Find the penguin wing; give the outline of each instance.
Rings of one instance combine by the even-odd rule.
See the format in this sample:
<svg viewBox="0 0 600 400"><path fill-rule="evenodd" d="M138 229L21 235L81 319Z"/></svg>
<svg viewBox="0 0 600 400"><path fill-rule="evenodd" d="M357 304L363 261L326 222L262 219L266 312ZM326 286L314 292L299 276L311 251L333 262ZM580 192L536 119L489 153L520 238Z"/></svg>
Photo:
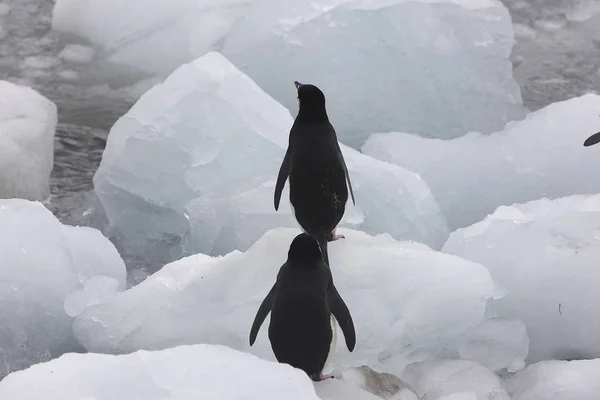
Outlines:
<svg viewBox="0 0 600 400"><path fill-rule="evenodd" d="M329 308L342 329L348 350L352 352L356 343L356 336L353 321L347 306L335 287L335 286L331 277L327 291L327 299Z"/></svg>
<svg viewBox="0 0 600 400"><path fill-rule="evenodd" d="M336 152L339 160L343 167L348 185L350 194L354 205L355 205L355 200L351 183L348 170L344 160L343 155L341 151L341 149L337 140L335 140L335 142Z"/></svg>
<svg viewBox="0 0 600 400"><path fill-rule="evenodd" d="M276 283L275 283L264 299L259 308L256 315L252 325L249 337L250 345L251 346L253 345L256 339L259 330L266 317L271 310L273 302L275 291Z"/></svg>
<svg viewBox="0 0 600 400"><path fill-rule="evenodd" d="M600 142L600 132L594 134L585 140L584 145L586 147L591 146Z"/></svg>
<svg viewBox="0 0 600 400"><path fill-rule="evenodd" d="M277 212L279 205L283 188L288 177L290 173L292 161L292 155L291 146L289 146L286 152L279 171L276 183L275 191L274 196L274 207Z"/></svg>

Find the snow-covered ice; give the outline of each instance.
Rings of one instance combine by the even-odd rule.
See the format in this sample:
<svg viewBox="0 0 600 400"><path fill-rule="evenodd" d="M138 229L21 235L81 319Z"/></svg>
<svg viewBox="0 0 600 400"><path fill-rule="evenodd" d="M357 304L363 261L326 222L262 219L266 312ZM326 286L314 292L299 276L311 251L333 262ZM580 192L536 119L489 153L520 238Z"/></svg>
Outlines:
<svg viewBox="0 0 600 400"><path fill-rule="evenodd" d="M99 61L119 64L162 76L212 50L220 51L261 86L265 91L292 111L296 106L293 81L311 82L323 88L329 95L330 113L343 143L358 148L371 132L398 130L445 138L457 137L471 130L491 132L502 128L507 121L525 116L520 91L512 76L512 65L509 59L514 42L510 14L498 0L438 0L434 1L378 0L328 0L318 2L303 0L180 0L164 3L160 1L131 1L125 9L119 0L57 0L53 14L53 28L88 39L101 49Z"/></svg>
<svg viewBox="0 0 600 400"><path fill-rule="evenodd" d="M442 251L481 263L488 268L495 281L506 293L505 297L494 300L498 317L517 319L524 321L530 340L528 362L552 359L570 359L600 357L600 314L597 309L600 302L600 270L597 263L600 258L600 195L585 196L579 195L555 200L542 199L519 205L503 206L483 221L452 233Z"/></svg>
<svg viewBox="0 0 600 400"><path fill-rule="evenodd" d="M74 63L85 64L91 62L94 56L95 52L93 48L86 46L74 44L69 44L59 53L59 57L69 62Z"/></svg>
<svg viewBox="0 0 600 400"><path fill-rule="evenodd" d="M30 200L45 200L49 194L49 179L53 164L54 137L57 120L57 109L55 104L31 88L0 80L0 198L22 198Z"/></svg>
<svg viewBox="0 0 600 400"><path fill-rule="evenodd" d="M11 374L0 383L0 399L28 400L130 400L134 399L153 400L167 399L188 400L211 400L215 399L232 400L318 400L313 384L303 371L286 365L268 361L222 346L201 345L183 346L156 352L141 351L126 355L78 354L67 354L57 359Z"/></svg>
<svg viewBox="0 0 600 400"><path fill-rule="evenodd" d="M293 123L290 113L266 94L252 81L218 53L211 52L191 63L181 66L162 83L147 91L127 114L117 121L111 130L101 164L94 177L95 190L117 235L139 254L169 254L168 262L196 252L222 255L235 249L245 250L268 229L283 226L297 226L291 214L288 197L285 193L278 213L272 205L274 182L287 146L289 131ZM370 233L390 232L395 238L415 240L440 248L450 232L429 189L419 176L394 165L374 159L342 145L356 197L356 210L349 201L345 218L348 225Z"/></svg>
<svg viewBox="0 0 600 400"><path fill-rule="evenodd" d="M377 372L368 366L364 365L363 366L350 368L343 372L343 381L360 388L370 393L376 394L379 398L397 400L420 400L410 385L395 375L384 372Z"/></svg>
<svg viewBox="0 0 600 400"><path fill-rule="evenodd" d="M65 297L75 290L80 289L92 281L102 279L116 281L118 290L124 290L126 274L125 266L113 245L97 230L85 227L74 227L62 225L41 203L18 199L0 200L0 305L0 379L11 371L24 368L36 362L58 356L64 352L81 349L72 334L72 320L64 310ZM98 296L90 287L86 292L87 296ZM84 296L83 303L94 303ZM95 284L100 289L106 286Z"/></svg>
<svg viewBox="0 0 600 400"><path fill-rule="evenodd" d="M594 400L600 398L600 358L591 360L563 361L544 361L528 366L525 370L505 382L513 400Z"/></svg>
<svg viewBox="0 0 600 400"><path fill-rule="evenodd" d="M362 148L365 154L397 164L417 173L427 182L445 215L452 230L473 224L494 211L498 206L526 202L544 197L555 198L575 194L592 194L600 192L600 176L595 173L600 170L600 154L598 148L584 148L582 144L586 138L600 129L600 95L589 94L550 105L529 115L525 120L508 124L505 130L488 136L472 133L460 138L447 141L423 138L416 135L396 133L373 135Z"/></svg>
<svg viewBox="0 0 600 400"><path fill-rule="evenodd" d="M502 381L492 372L475 361L461 360L431 360L408 365L403 372L402 376L416 391L422 400L511 400Z"/></svg>
<svg viewBox="0 0 600 400"><path fill-rule="evenodd" d="M147 73L165 76L179 66L196 58L215 48L230 30L236 20L241 17L246 9L254 0L173 0L166 2L159 0L128 1L125 8L121 0L57 0L53 10L52 27L58 31L75 35L89 41L103 50L97 54L101 61L122 65L139 69ZM117 69L112 73L119 74Z"/></svg>
<svg viewBox="0 0 600 400"><path fill-rule="evenodd" d="M329 113L343 143L359 149L370 133L398 130L435 137L448 138L460 136L472 130L491 132L502 128L507 121L524 117L520 90L512 75L512 65L509 59L514 42L510 15L500 1L490 0L465 1L341 0L320 3L308 0L263 0L256 3L225 39L221 52L269 94L292 111L296 106L292 81L312 82L327 92Z"/></svg>
<svg viewBox="0 0 600 400"><path fill-rule="evenodd" d="M349 353L342 340L338 339L334 370L352 366L385 364L391 360L400 371L409 362L429 359L445 352L457 354L456 347L465 331L483 321L487 300L493 293L493 282L484 266L434 251L422 244L396 241L388 235L371 236L355 230L339 229L347 238L330 244L329 249L335 284L350 310L356 327L357 343L354 351ZM205 255L192 256L167 265L137 286L119 294L110 302L90 307L77 316L73 326L76 337L90 352L123 353L144 349L163 349L177 345L198 343L221 344L274 360L267 336L268 320L263 326L253 347L249 347L248 335L255 312L275 280L276 275L286 258L290 243L298 233L298 229L280 228L268 232L245 253L233 252L224 257L212 258Z"/></svg>
<svg viewBox="0 0 600 400"><path fill-rule="evenodd" d="M527 358L529 347L529 340L524 322L517 320L509 320L498 318L484 320L479 326L470 329L465 336L465 340L459 348L460 358L473 360L477 361L494 372L505 370L509 373L515 372L521 370L525 365L525 359Z"/></svg>

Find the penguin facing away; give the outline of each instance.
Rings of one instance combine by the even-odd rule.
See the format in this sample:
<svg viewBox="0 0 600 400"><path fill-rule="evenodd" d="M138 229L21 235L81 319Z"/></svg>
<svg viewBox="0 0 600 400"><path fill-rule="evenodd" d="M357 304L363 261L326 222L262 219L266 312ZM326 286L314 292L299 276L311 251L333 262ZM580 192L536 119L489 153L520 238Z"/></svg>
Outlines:
<svg viewBox="0 0 600 400"><path fill-rule="evenodd" d="M586 147L588 147L596 144L600 142L600 132L599 132L592 135L588 138L585 140L584 145Z"/></svg>
<svg viewBox="0 0 600 400"><path fill-rule="evenodd" d="M335 350L335 320L337 320L342 330L348 350L353 351L356 341L355 331L352 318L346 305L334 285L330 268L324 261L317 240L306 233L301 233L292 241L288 253L288 259L281 267L275 283L261 304L254 319L249 336L250 345L253 345L261 326L269 312L271 313L268 335L275 356L278 361L303 370L314 381L329 379L332 375L323 375L322 370Z"/></svg>
<svg viewBox="0 0 600 400"><path fill-rule="evenodd" d="M336 133L328 118L323 92L317 86L295 82L299 103L299 112L290 131L288 147L278 174L274 195L274 206L278 211L282 191L289 176L290 201L293 214L303 231L316 238L322 251L325 262L329 264L327 243L345 237L334 232L344 213L349 191L354 205L355 201L347 167L338 142Z"/></svg>

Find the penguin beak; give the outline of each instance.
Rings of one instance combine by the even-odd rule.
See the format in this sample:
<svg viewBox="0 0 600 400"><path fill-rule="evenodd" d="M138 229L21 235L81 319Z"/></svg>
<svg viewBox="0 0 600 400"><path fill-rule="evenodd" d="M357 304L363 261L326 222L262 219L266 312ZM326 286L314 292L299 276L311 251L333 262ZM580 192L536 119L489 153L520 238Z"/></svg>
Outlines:
<svg viewBox="0 0 600 400"><path fill-rule="evenodd" d="M296 89L300 89L299 88L302 84L300 82L296 81L294 81L294 86L295 84Z"/></svg>

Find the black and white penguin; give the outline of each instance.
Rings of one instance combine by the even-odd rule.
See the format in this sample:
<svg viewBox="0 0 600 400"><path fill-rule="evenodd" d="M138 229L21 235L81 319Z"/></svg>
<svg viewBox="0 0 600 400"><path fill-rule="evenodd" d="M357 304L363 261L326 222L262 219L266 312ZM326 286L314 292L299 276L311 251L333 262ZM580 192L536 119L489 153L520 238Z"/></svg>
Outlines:
<svg viewBox="0 0 600 400"><path fill-rule="evenodd" d="M596 144L600 142L600 132L599 132L592 135L588 138L585 140L584 145L586 147L588 147Z"/></svg>
<svg viewBox="0 0 600 400"><path fill-rule="evenodd" d="M278 210L282 191L289 176L290 200L293 213L302 230L316 238L322 251L324 260L329 264L327 242L337 240L345 237L334 232L344 213L349 191L355 205L354 196L348 172L337 138L335 130L329 121L325 104L325 96L317 86L295 82L299 103L299 111L290 132L288 147L279 171L274 194L274 209Z"/></svg>
<svg viewBox="0 0 600 400"><path fill-rule="evenodd" d="M276 359L281 363L285 363L305 371L310 378L315 381L331 378L331 375L323 375L322 370L335 350L336 340L336 319L340 325L349 351L353 351L356 340L354 325L349 310L334 285L330 268L324 261L317 241L305 232L295 237L290 246L287 260L280 269L275 283L259 307L250 331L249 339L251 347L256 339L259 330L269 312L271 313L268 335Z"/></svg>

